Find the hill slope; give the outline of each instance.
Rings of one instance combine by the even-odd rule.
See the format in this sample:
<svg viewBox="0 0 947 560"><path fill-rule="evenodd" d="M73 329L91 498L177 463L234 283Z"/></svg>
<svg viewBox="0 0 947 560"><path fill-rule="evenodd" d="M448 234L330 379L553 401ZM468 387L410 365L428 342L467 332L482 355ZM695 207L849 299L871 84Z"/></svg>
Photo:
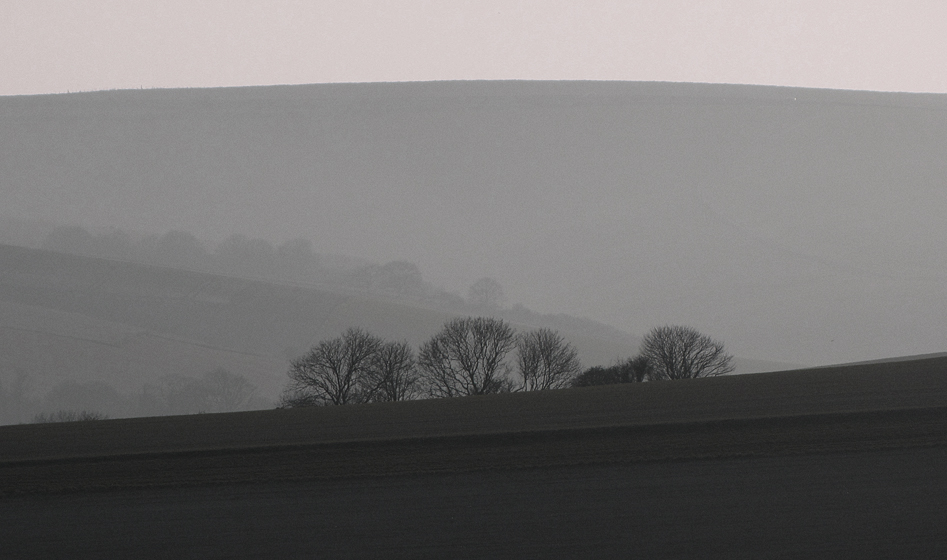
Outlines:
<svg viewBox="0 0 947 560"><path fill-rule="evenodd" d="M512 298L534 309L588 316L639 334L657 323L687 323L728 342L736 354L815 365L941 351L942 316L933 305L947 289L947 272L937 245L947 207L943 178L947 175L947 100L946 96L696 84L557 82L453 82L449 83L350 84L197 90L128 91L0 98L0 190L7 195L4 212L22 218L156 231L182 229L211 240L236 231L268 239L311 238L319 251L416 262L435 283L460 291L483 274L499 278Z"/></svg>
<svg viewBox="0 0 947 560"><path fill-rule="evenodd" d="M69 557L201 555L309 557L314 550L331 557L364 558L470 557L474 558L627 557L630 550L650 557L709 558L758 557L939 557L947 546L939 521L947 491L947 358L936 358L721 378L388 404L57 424L0 427L0 533L7 552L18 556Z"/></svg>
<svg viewBox="0 0 947 560"><path fill-rule="evenodd" d="M45 465L59 471L87 462L95 464L110 457L117 465L155 460L221 463L210 471L238 469L241 460L264 461L257 456L269 456L277 479L292 471L278 465L284 454L293 465L302 456L326 454L344 462L349 470L338 470L331 462L311 465L307 476L349 476L361 471L387 475L424 469L423 447L448 446L441 458L459 469L467 468L449 458L451 450L487 445L494 452L487 452L477 468L517 466L518 447L549 441L593 446L598 450L581 461L637 460L710 455L796 453L866 446L896 447L943 444L947 402L947 357L692 380L395 403L6 427L0 429L0 445L5 451L4 464L18 472L30 465ZM610 451L591 442L641 438L629 451L627 442ZM543 455L541 461L579 461L564 450L559 458ZM179 483L198 482L207 474L198 469ZM108 476L93 471L84 474L109 485ZM406 453L403 463L388 452ZM421 445L422 457L409 458ZM148 471L136 466L137 477ZM509 454L501 448L512 444Z"/></svg>
<svg viewBox="0 0 947 560"><path fill-rule="evenodd" d="M335 337L350 326L357 326L390 340L405 340L416 346L434 334L453 313L410 302L385 299L356 291L286 284L0 245L0 385L9 389L19 372L28 374L33 394L41 395L63 380L106 383L125 395L139 392L143 384L155 384L165 375L197 376L220 367L249 379L265 398L275 399L285 382L288 359L298 356L319 340ZM560 328L561 318L508 312L518 328L555 327L578 348L581 357L588 365L606 364L636 352L637 340L605 325L585 332ZM90 407L112 415L134 414L136 410L100 409L108 403L81 404L77 400L76 408ZM7 420L27 420L29 416Z"/></svg>

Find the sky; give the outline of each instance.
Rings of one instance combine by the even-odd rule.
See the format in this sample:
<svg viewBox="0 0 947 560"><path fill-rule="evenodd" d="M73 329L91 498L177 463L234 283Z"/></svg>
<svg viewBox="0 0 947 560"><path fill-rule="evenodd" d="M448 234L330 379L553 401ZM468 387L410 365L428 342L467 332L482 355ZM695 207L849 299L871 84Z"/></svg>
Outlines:
<svg viewBox="0 0 947 560"><path fill-rule="evenodd" d="M399 82L445 80L600 80L727 83L883 91L947 93L947 1L873 0L853 1L659 0L649 1L407 0L396 2L359 0L0 0L0 96L120 89L242 86L354 82ZM905 237L905 232L941 231L946 200L940 171L919 179L908 163L914 158L937 170L939 120L929 119L902 134L930 135L934 140L903 153L904 168L879 169L859 164L858 141L830 122L825 129L843 134L825 157L800 149L800 159L852 155L854 169L868 169L878 181L871 197L863 184L850 184L828 172L818 175L802 164L794 170L843 186L827 191L817 181L797 189L789 176L781 200L798 204L776 204L754 196L774 189L759 189L734 166L725 166L715 192L716 213L770 241L779 241L794 251L845 265L856 254L883 268L894 262L938 262L938 249L935 236ZM480 250L466 261L443 265L443 254L404 242L414 253L398 253L389 248L407 238L374 234L355 219L344 225L359 233L362 245L316 247L320 252L339 252L383 261L400 258L419 262L426 277L452 290L462 290L480 274L498 276L513 301L541 311L587 315L639 333L651 317L642 312L638 323L619 323L613 316L633 317L592 290L569 292L589 295L565 308L561 295L538 296L533 277L493 257L490 243L475 244L466 233L453 241ZM786 327L798 330L776 337L746 321L737 308L746 298L737 292L732 309L707 306L705 323L717 327L717 313L732 318L732 326L720 325L715 334L742 344L739 355L812 364L941 350L941 341L916 343L903 333L890 347L875 342L892 338L888 332L862 336L858 343L875 347L820 348L822 336L803 323ZM259 189L248 183L246 198L224 198L218 221L239 224L243 231L218 231L286 240L270 223L289 228L289 221L262 219L264 203L304 212L292 190ZM853 310L872 297L905 326L927 316L926 337L934 337L944 329L941 311L909 297L916 285L943 293L942 285L922 278L903 285L897 300L883 279L845 300ZM127 227L122 223L96 225L83 209L97 209L140 226L139 220L118 202L102 210L98 199L88 197L83 205L67 206L83 225ZM659 285L670 302L656 298L652 312L665 318L674 304L681 313L666 320L691 321L695 306L676 298L675 287ZM336 200L351 203L355 217L377 192L343 189L341 180ZM125 189L116 175L121 194L164 221L147 202L165 191ZM484 189L479 175L433 161L429 168ZM919 189L912 197L891 189L880 178L902 174ZM354 176L388 178L385 163L360 166ZM379 221L400 232L398 215L376 201ZM10 174L3 179L39 201L33 188ZM295 235L325 240L312 232L308 213ZM588 272L612 256L588 251ZM669 211L680 208L672 192L655 199ZM35 204L50 221L61 207L43 201ZM4 209L22 218L37 218L17 210L2 191ZM483 142L483 153L501 159L491 138ZM208 208L195 204L186 209L203 222ZM329 219L347 221L334 205L324 205ZM405 167L403 185L414 186L416 169ZM862 218L855 219L850 200L863 202ZM561 145L551 140L536 150L553 153ZM182 225L167 226L194 231L181 214L172 214ZM53 180L48 196L67 200ZM567 195L571 175L556 178ZM528 248L506 257L538 257ZM562 279L548 284L564 291L571 287ZM793 297L810 298L804 285ZM756 318L772 326L772 314ZM92 170L89 185L102 182ZM599 132L620 134L606 124ZM830 285L820 301L831 301ZM512 269L521 276L500 277Z"/></svg>
<svg viewBox="0 0 947 560"><path fill-rule="evenodd" d="M583 1L449 0L333 0L311 1L277 0L1 0L0 13L0 96L114 89L206 87L309 83L519 79L532 80L617 80L734 83L848 89L947 93L947 4L941 0L789 1L719 0Z"/></svg>

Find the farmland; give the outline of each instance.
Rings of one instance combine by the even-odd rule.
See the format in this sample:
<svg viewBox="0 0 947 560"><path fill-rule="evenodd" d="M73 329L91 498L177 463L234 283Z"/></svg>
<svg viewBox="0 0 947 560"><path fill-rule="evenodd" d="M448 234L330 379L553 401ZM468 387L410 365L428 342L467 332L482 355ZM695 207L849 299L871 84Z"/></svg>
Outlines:
<svg viewBox="0 0 947 560"><path fill-rule="evenodd" d="M370 557L381 549L402 557L464 551L472 556L516 557L620 555L633 551L668 552L687 557L785 556L858 550L874 555L895 551L936 552L947 544L933 522L947 495L947 357L923 357L910 360L720 378L398 403L6 427L0 428L1 517L7 541L26 551L44 541L48 551L76 530L75 556L130 552L162 534L180 535L179 546L252 555L253 550L304 556L311 545L333 557ZM96 517L76 518L79 512L94 509Z"/></svg>
<svg viewBox="0 0 947 560"><path fill-rule="evenodd" d="M141 393L144 384L159 384L168 375L195 376L221 367L250 381L264 401L274 401L287 380L288 359L298 356L319 340L334 337L350 326L357 326L390 340L406 340L415 346L435 333L447 319L466 311L438 309L419 302L392 299L337 286L283 283L5 245L0 246L0 390L10 388L19 372L27 375L40 407L42 395L65 381L105 383L127 399ZM636 351L637 339L599 324L599 330L560 329L587 365L606 364ZM135 405L121 406L101 401L71 404L65 408L89 408L115 417L141 415ZM529 324L513 313L510 320L517 328L558 327L556 317L534 314L537 320ZM737 359L739 372L777 369L781 365ZM39 409L18 414L0 409L0 423L26 421Z"/></svg>

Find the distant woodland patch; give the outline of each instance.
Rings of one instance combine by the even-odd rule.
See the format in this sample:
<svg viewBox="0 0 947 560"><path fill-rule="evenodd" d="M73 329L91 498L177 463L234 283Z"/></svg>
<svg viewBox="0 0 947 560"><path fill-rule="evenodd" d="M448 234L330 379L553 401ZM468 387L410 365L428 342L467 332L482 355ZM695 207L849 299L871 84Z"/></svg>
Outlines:
<svg viewBox="0 0 947 560"><path fill-rule="evenodd" d="M465 317L450 320L415 352L406 342L388 342L361 329L351 328L336 338L321 341L291 363L288 373L290 379L279 402L282 408L352 404L466 396L616 384L713 377L733 372L732 356L725 352L723 344L687 326L665 326L653 328L643 339L639 354L609 367L596 366L584 371L575 348L556 331L545 328L519 333L502 319L486 317Z"/></svg>
<svg viewBox="0 0 947 560"><path fill-rule="evenodd" d="M160 235L133 235L115 227L99 233L92 233L79 226L58 226L45 236L41 248L70 254L126 261L270 281L319 286L334 289L351 290L411 303L420 303L452 313L463 314L488 312L516 323L540 323L559 329L613 338L626 336L622 331L599 322L562 313L556 314L538 313L518 303L509 305L502 285L494 278L482 277L473 281L465 297L435 286L425 280L416 264L401 260L380 264L350 256L314 252L312 241L298 237L277 245L262 239L234 233L212 248L189 232L172 230Z"/></svg>
<svg viewBox="0 0 947 560"><path fill-rule="evenodd" d="M623 337L624 332L599 322L565 314L547 314L535 312L518 303L509 304L501 284L495 278L481 277L473 281L465 297L435 286L424 279L416 263L399 260L381 264L350 256L314 252L312 241L299 237L276 245L267 240L234 233L213 247L187 232L173 229L161 235L133 235L116 228L94 234L79 226L60 226L47 233L41 248L70 254L119 260L219 274L356 291L413 303L421 303L453 313L501 313L506 320L519 323L543 323L562 330L580 331L594 336Z"/></svg>
<svg viewBox="0 0 947 560"><path fill-rule="evenodd" d="M0 251L5 276L0 284L3 337L0 341L0 423L78 419L88 414L110 418L246 410L273 407L289 367L316 340L328 340L335 328L348 324L379 331L395 340L410 339L410 359L418 359L417 348L448 317L485 315L528 330L568 333L595 361L624 352L632 337L599 322L562 314L541 314L516 303L509 307L501 284L491 277L476 278L465 297L432 286L413 263L400 261L378 264L344 256L316 254L308 240L296 239L278 245L234 234L212 248L187 232L173 231L157 236L135 235L116 229L92 233L78 226L62 226L49 229L39 250L6 245ZM386 386L390 400L431 396L416 386ZM520 389L537 388L547 382L535 377Z"/></svg>
<svg viewBox="0 0 947 560"><path fill-rule="evenodd" d="M284 282L332 285L398 297L421 299L455 305L465 303L461 296L438 289L424 280L416 264L404 261L394 261L384 264L377 264L361 259L339 255L328 255L315 252L311 240L296 238L275 246L268 240L235 234L229 236L215 246L210 247L191 233L175 230L159 235L133 235L114 228L101 233L92 233L79 226L62 226L56 228L45 237L42 248L78 255L121 260L228 275Z"/></svg>

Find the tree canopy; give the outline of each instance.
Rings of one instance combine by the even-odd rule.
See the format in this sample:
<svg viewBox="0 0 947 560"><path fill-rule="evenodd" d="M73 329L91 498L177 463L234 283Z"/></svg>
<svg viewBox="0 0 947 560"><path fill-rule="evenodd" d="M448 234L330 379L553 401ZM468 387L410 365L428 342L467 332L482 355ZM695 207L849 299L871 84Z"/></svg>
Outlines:
<svg viewBox="0 0 947 560"><path fill-rule="evenodd" d="M567 388L581 371L581 365L575 348L561 337L557 332L550 329L544 328L521 334L517 341L517 364L521 379L521 389L526 391Z"/></svg>
<svg viewBox="0 0 947 560"><path fill-rule="evenodd" d="M510 368L506 361L506 356L516 345L515 331L507 323L498 319L482 317L453 318L445 324L442 330L421 346L417 362L424 376L430 396L447 397L505 392L512 390L513 383L510 377Z"/></svg>
<svg viewBox="0 0 947 560"><path fill-rule="evenodd" d="M708 377L722 375L733 371L732 356L724 351L724 345L720 342L716 341L692 328L684 326L664 326L652 329L644 338L641 344L640 355L646 357L653 368L651 375L656 380L669 380Z"/></svg>

